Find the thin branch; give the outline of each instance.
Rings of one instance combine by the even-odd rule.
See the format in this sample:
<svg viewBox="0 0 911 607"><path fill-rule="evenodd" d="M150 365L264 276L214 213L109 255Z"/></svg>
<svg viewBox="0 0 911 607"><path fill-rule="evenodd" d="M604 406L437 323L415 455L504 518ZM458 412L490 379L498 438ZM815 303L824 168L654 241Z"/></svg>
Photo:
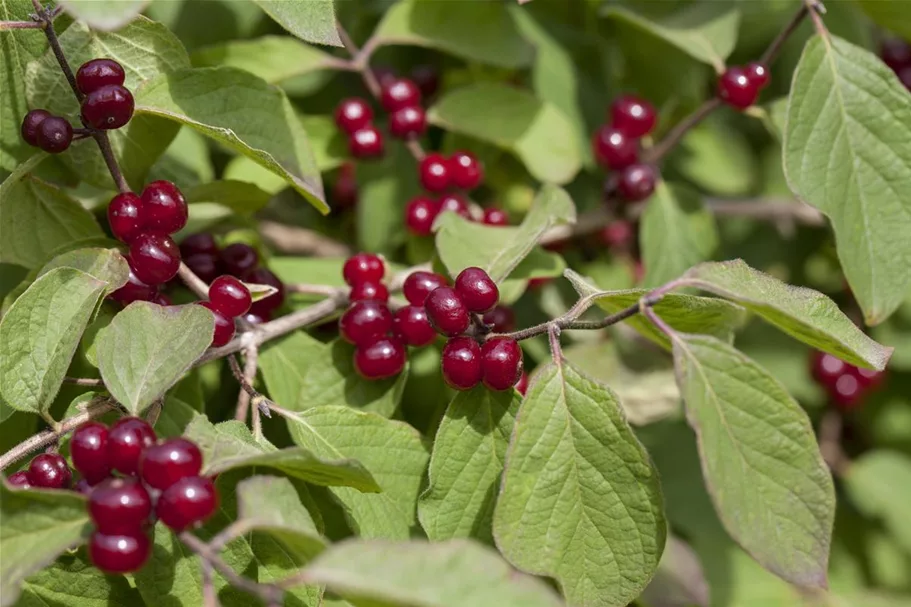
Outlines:
<svg viewBox="0 0 911 607"><path fill-rule="evenodd" d="M0 21L0 31L6 30L27 29L41 29L44 27L43 23L34 21Z"/></svg>
<svg viewBox="0 0 911 607"><path fill-rule="evenodd" d="M716 96L707 100L689 115L678 123L666 134L664 138L651 148L644 155L646 162L656 164L676 146L688 131L696 126L711 113L722 106L722 100Z"/></svg>
<svg viewBox="0 0 911 607"><path fill-rule="evenodd" d="M804 0L805 6L809 9L809 14L816 30L819 35L826 38L830 35L827 28L822 20L821 15L825 14L826 10L823 4L818 0Z"/></svg>
<svg viewBox="0 0 911 607"><path fill-rule="evenodd" d="M309 229L291 226L268 220L259 220L258 231L271 246L285 253L323 257L347 257L353 252L350 246L332 239Z"/></svg>
<svg viewBox="0 0 911 607"><path fill-rule="evenodd" d="M208 299L208 291L209 287L207 283L198 277L185 263L181 262L178 272L178 275L184 283L195 295L204 300Z"/></svg>
<svg viewBox="0 0 911 607"><path fill-rule="evenodd" d="M843 429L843 419L841 413L835 410L827 410L821 418L818 431L818 441L821 455L832 471L842 477L851 463L841 445Z"/></svg>
<svg viewBox="0 0 911 607"><path fill-rule="evenodd" d="M338 288L326 285L306 284L295 284L293 283L285 285L285 291L288 293L293 293L309 295L334 296Z"/></svg>
<svg viewBox="0 0 911 607"><path fill-rule="evenodd" d="M216 590L214 585L212 564L201 558L202 593L203 595L203 607L220 607L220 603L218 599Z"/></svg>
<svg viewBox="0 0 911 607"><path fill-rule="evenodd" d="M108 135L105 131L95 130L92 135L100 149L102 156L119 192L126 193L131 191L130 187L120 169L113 152Z"/></svg>
<svg viewBox="0 0 911 607"><path fill-rule="evenodd" d="M759 62L763 65L769 68L777 57L784 44L799 26L808 13L807 5L803 5L786 25L779 33L760 58Z"/></svg>
<svg viewBox="0 0 911 607"><path fill-rule="evenodd" d="M252 344L244 350L245 362L242 372L240 370L233 355L228 357L229 363L233 372L241 384L241 389L238 396L235 415L235 419L239 421L246 421L247 414L251 400L258 392L253 387L258 368L258 347L254 344ZM257 422L259 418L258 409L253 412L253 420Z"/></svg>
<svg viewBox="0 0 911 607"><path fill-rule="evenodd" d="M639 304L637 303L616 313L596 321L580 321L572 317L569 313L559 318L517 331L503 334L491 334L486 336L486 340L502 337L510 338L520 341L548 333L553 326L560 330L598 330L611 326L629 318L640 312Z"/></svg>

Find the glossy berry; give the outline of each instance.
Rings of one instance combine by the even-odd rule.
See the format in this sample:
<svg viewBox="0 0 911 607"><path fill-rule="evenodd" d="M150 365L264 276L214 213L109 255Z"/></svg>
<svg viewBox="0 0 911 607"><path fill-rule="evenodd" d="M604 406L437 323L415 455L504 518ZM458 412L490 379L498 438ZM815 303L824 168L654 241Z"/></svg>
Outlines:
<svg viewBox="0 0 911 607"><path fill-rule="evenodd" d="M252 304L250 311L260 315L269 316L284 303L285 297L285 290L284 283L272 272L266 268L260 267L248 273L244 277L244 281L249 284L257 284L270 286L276 289L275 293L257 301Z"/></svg>
<svg viewBox="0 0 911 607"><path fill-rule="evenodd" d="M432 232L432 225L439 211L439 206L437 202L430 198L425 196L418 196L410 201L406 207L405 216L405 220L406 228L413 234L417 236L429 236Z"/></svg>
<svg viewBox="0 0 911 607"><path fill-rule="evenodd" d="M469 152L465 151L457 151L448 160L452 182L456 187L467 190L473 189L479 186L483 179L483 169L477 158Z"/></svg>
<svg viewBox="0 0 911 607"><path fill-rule="evenodd" d="M401 139L406 139L419 137L426 132L427 124L425 110L419 106L407 106L392 113L389 119L389 128L392 136Z"/></svg>
<svg viewBox="0 0 911 607"><path fill-rule="evenodd" d="M389 298L389 294L388 290L384 284L379 282L373 282L365 281L356 284L350 288L349 297L349 301L360 301L371 300L383 302L387 302Z"/></svg>
<svg viewBox="0 0 911 607"><path fill-rule="evenodd" d="M471 214L466 200L460 194L454 193L450 193L441 197L439 201L439 212L442 213L448 211L454 212L459 215L467 219L471 219Z"/></svg>
<svg viewBox="0 0 911 607"><path fill-rule="evenodd" d="M186 225L188 218L188 206L181 192L171 181L159 180L150 183L146 186L141 195L143 206L143 218L146 229L171 234L178 232Z"/></svg>
<svg viewBox="0 0 911 607"><path fill-rule="evenodd" d="M351 286L355 285L362 282L381 282L385 273L385 267L381 258L376 255L367 253L358 253L347 259L344 264L343 269L343 276L346 283Z"/></svg>
<svg viewBox="0 0 911 607"><path fill-rule="evenodd" d="M430 293L425 300L424 305L431 323L439 333L450 337L462 334L468 329L470 322L469 312L465 304L453 288L446 286L441 286Z"/></svg>
<svg viewBox="0 0 911 607"><path fill-rule="evenodd" d="M151 553L151 543L147 535L140 529L136 529L128 533L109 535L98 532L93 533L90 540L88 550L90 560L94 566L104 572L114 574L121 574L137 571L145 564Z"/></svg>
<svg viewBox="0 0 911 607"><path fill-rule="evenodd" d="M891 69L897 72L903 68L911 65L911 44L899 38L888 38L882 42L880 49L880 57Z"/></svg>
<svg viewBox="0 0 911 607"><path fill-rule="evenodd" d="M90 421L81 425L73 432L70 443L70 452L74 467L90 484L96 484L110 476L111 468L108 459L108 426L98 422Z"/></svg>
<svg viewBox="0 0 911 607"><path fill-rule="evenodd" d="M770 80L770 74L768 69L763 63L753 62L747 65L744 69L748 79L756 88L760 90L766 87Z"/></svg>
<svg viewBox="0 0 911 607"><path fill-rule="evenodd" d="M144 485L134 478L111 478L100 483L92 490L88 505L88 511L96 527L100 532L109 534L126 533L140 528L150 515L152 511L152 501Z"/></svg>
<svg viewBox="0 0 911 607"><path fill-rule="evenodd" d="M220 258L215 254L200 253L190 255L183 258L183 260L190 270L206 283L210 283L220 274L222 267Z"/></svg>
<svg viewBox="0 0 911 607"><path fill-rule="evenodd" d="M393 323L394 334L405 344L411 346L425 346L431 343L436 339L437 333L429 321L426 310L423 306L415 305L411 305L403 307L396 311Z"/></svg>
<svg viewBox="0 0 911 607"><path fill-rule="evenodd" d="M138 278L132 261L128 259L130 270L127 283L119 289L110 294L110 298L124 305L127 305L135 301L151 301L157 294L157 290L155 286L148 285Z"/></svg>
<svg viewBox="0 0 911 607"><path fill-rule="evenodd" d="M421 93L417 86L413 81L402 78L398 78L391 81L386 85L382 87L381 96L381 103L384 109L390 113L405 107L416 106L420 105L421 97Z"/></svg>
<svg viewBox="0 0 911 607"><path fill-rule="evenodd" d="M131 192L117 194L110 202L107 209L108 222L114 237L123 242L128 243L143 230L142 201L139 196Z"/></svg>
<svg viewBox="0 0 911 607"><path fill-rule="evenodd" d="M474 339L462 336L448 340L442 351L441 369L444 380L451 387L457 390L467 390L472 388L480 382L482 377L481 349Z"/></svg>
<svg viewBox="0 0 911 607"><path fill-rule="evenodd" d="M355 165L350 162L346 162L340 167L335 180L332 185L330 192L330 200L337 208L349 208L355 206L358 200L358 187L355 172Z"/></svg>
<svg viewBox="0 0 911 607"><path fill-rule="evenodd" d="M870 389L877 387L885 378L885 372L861 368L850 365L850 371L858 380L863 388Z"/></svg>
<svg viewBox="0 0 911 607"><path fill-rule="evenodd" d="M187 235L180 243L180 249L182 256L187 257L197 254L218 255L219 248L214 236L206 231Z"/></svg>
<svg viewBox="0 0 911 607"><path fill-rule="evenodd" d="M38 128L37 133L38 147L46 152L54 154L60 153L68 149L72 141L73 135L73 130L71 124L64 118L57 116L49 116L42 121Z"/></svg>
<svg viewBox="0 0 911 607"><path fill-rule="evenodd" d="M82 102L81 115L85 123L97 129L117 129L127 124L133 115L134 107L134 99L129 90L120 85L107 85L88 93Z"/></svg>
<svg viewBox="0 0 911 607"><path fill-rule="evenodd" d="M215 321L214 331L211 346L215 348L223 346L230 342L235 334L235 327L233 318L225 315L216 309L210 301L202 301L197 303L211 311L214 317Z"/></svg>
<svg viewBox="0 0 911 607"><path fill-rule="evenodd" d="M26 489L32 487L28 479L28 475L26 471L18 471L8 476L6 480L9 485L21 489Z"/></svg>
<svg viewBox="0 0 911 607"><path fill-rule="evenodd" d="M217 491L211 480L207 477L193 476L178 480L162 493L156 505L156 513L160 521L173 530L180 531L207 520L217 509L219 502Z"/></svg>
<svg viewBox="0 0 911 607"><path fill-rule="evenodd" d="M631 222L622 220L616 220L611 222L602 229L600 236L602 243L612 249L627 249L632 245L635 238L635 234L633 226Z"/></svg>
<svg viewBox="0 0 911 607"><path fill-rule="evenodd" d="M419 162L419 178L422 185L427 191L436 193L444 191L450 187L452 182L451 177L451 166L443 156L437 153L429 153Z"/></svg>
<svg viewBox="0 0 911 607"><path fill-rule="evenodd" d="M619 170L638 162L638 147L636 139L628 136L623 131L605 124L596 130L592 138L592 151L598 163L606 169Z"/></svg>
<svg viewBox="0 0 911 607"><path fill-rule="evenodd" d="M349 138L349 151L354 158L364 159L382 156L384 149L384 144L382 135L378 129L372 125L367 125L352 133Z"/></svg>
<svg viewBox="0 0 911 607"><path fill-rule="evenodd" d="M483 221L484 224L494 226L509 226L509 216L504 210L495 208L488 208L484 210Z"/></svg>
<svg viewBox="0 0 911 607"><path fill-rule="evenodd" d="M358 130L371 124L373 117L373 111L369 104L364 100L360 98L348 98L339 103L335 112L335 121L337 126L346 133L351 134Z"/></svg>
<svg viewBox="0 0 911 607"><path fill-rule="evenodd" d="M175 277L179 269L181 260L179 248L167 234L159 232L144 232L133 238L130 244L130 258L132 262L132 266L138 278L143 282L150 285L158 285L166 283Z"/></svg>
<svg viewBox="0 0 911 607"><path fill-rule="evenodd" d="M38 135L40 126L43 121L52 115L48 111L41 109L36 109L28 112L23 119L21 127L21 135L24 141L32 146L39 147Z"/></svg>
<svg viewBox="0 0 911 607"><path fill-rule="evenodd" d="M522 374L523 361L521 348L515 339L507 338L496 338L486 341L481 349L482 382L491 390L500 391L510 389L518 382Z"/></svg>
<svg viewBox="0 0 911 607"><path fill-rule="evenodd" d="M382 88L388 87L392 83L398 78L397 74L394 69L388 66L381 65L373 68L373 72L376 79L378 81Z"/></svg>
<svg viewBox="0 0 911 607"><path fill-rule="evenodd" d="M428 295L437 288L447 284L446 279L442 275L427 271L414 271L405 280L403 284L403 293L406 299L413 305L423 306Z"/></svg>
<svg viewBox="0 0 911 607"><path fill-rule="evenodd" d="M239 280L232 276L224 275L215 279L209 286L208 295L213 308L229 318L241 316L251 309L252 297L248 288Z"/></svg>
<svg viewBox="0 0 911 607"><path fill-rule="evenodd" d="M852 409L862 404L862 400L864 395L864 387L853 373L845 373L838 377L833 386L830 387L829 393L833 403L838 407L845 410Z"/></svg>
<svg viewBox="0 0 911 607"><path fill-rule="evenodd" d="M832 355L818 351L814 351L811 355L810 362L810 369L812 377L823 387L827 389L833 388L839 377L849 372L849 364Z"/></svg>
<svg viewBox="0 0 911 607"><path fill-rule="evenodd" d="M520 378L515 387L518 392L524 396L527 392L529 381L527 373L523 370Z"/></svg>
<svg viewBox="0 0 911 607"><path fill-rule="evenodd" d="M396 337L381 337L356 347L353 360L355 368L358 374L366 379L377 380L392 377L400 373L404 367L406 360L406 352L403 344Z"/></svg>
<svg viewBox="0 0 911 607"><path fill-rule="evenodd" d="M339 329L342 339L354 345L366 344L386 334L392 329L393 321L393 316L386 305L378 301L366 300L352 303L339 320Z"/></svg>
<svg viewBox="0 0 911 607"><path fill-rule="evenodd" d="M738 109L745 109L753 105L757 99L759 92L759 88L750 78L743 67L734 66L729 68L719 77L717 93L720 98L729 105Z"/></svg>
<svg viewBox="0 0 911 607"><path fill-rule="evenodd" d="M498 305L483 315L483 321L494 333L504 333L512 331L515 327L515 315L512 309L506 306Z"/></svg>
<svg viewBox="0 0 911 607"><path fill-rule="evenodd" d="M471 312L482 313L492 309L499 300L499 292L497 287L486 271L477 267L470 267L463 270L456 278L454 284L455 290L467 309Z"/></svg>
<svg viewBox="0 0 911 607"><path fill-rule="evenodd" d="M418 65L411 72L411 77L419 89L423 98L430 98L435 94L439 87L439 71L433 65Z"/></svg>
<svg viewBox="0 0 911 607"><path fill-rule="evenodd" d="M622 95L611 104L610 111L611 126L621 131L629 137L639 138L648 134L654 129L657 118L654 106L646 100L633 95Z"/></svg>
<svg viewBox="0 0 911 607"><path fill-rule="evenodd" d="M27 474L29 483L33 487L56 489L69 487L72 478L72 474L65 459L58 454L45 453L37 456L30 462Z"/></svg>
<svg viewBox="0 0 911 607"><path fill-rule="evenodd" d="M221 252L221 260L227 272L235 277L242 278L248 273L253 271L257 266L259 262L259 256L254 248L244 243L233 243L224 248Z"/></svg>
<svg viewBox="0 0 911 607"><path fill-rule="evenodd" d="M248 312L247 314L243 315L242 319L251 325L255 326L271 320L271 316L268 314L260 314L252 312Z"/></svg>
<svg viewBox="0 0 911 607"><path fill-rule="evenodd" d="M111 426L108 432L107 451L109 465L115 470L126 475L137 475L141 455L144 449L156 443L157 436L151 426L144 420L134 417L127 417L119 420Z"/></svg>
<svg viewBox="0 0 911 607"><path fill-rule="evenodd" d="M112 85L123 85L125 80L125 73L123 67L116 61L105 58L89 60L79 68L76 74L77 88L86 95L105 86Z"/></svg>
<svg viewBox="0 0 911 607"><path fill-rule="evenodd" d="M621 198L627 202L636 202L644 200L650 197L654 191L656 184L658 175L656 170L653 166L645 164L635 164L628 167L621 172L617 185L617 191Z"/></svg>
<svg viewBox="0 0 911 607"><path fill-rule="evenodd" d="M173 438L156 445L151 446L144 451L140 460L140 476L144 483L155 489L164 490L184 478L198 475L202 465L202 455L196 444L184 438Z"/></svg>

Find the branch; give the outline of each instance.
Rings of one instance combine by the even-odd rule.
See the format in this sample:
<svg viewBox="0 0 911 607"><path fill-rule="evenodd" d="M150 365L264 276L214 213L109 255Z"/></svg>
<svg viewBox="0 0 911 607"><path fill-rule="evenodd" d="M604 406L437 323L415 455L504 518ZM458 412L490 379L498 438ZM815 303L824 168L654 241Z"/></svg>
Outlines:
<svg viewBox="0 0 911 607"><path fill-rule="evenodd" d="M208 284L197 276L185 263L181 262L178 272L178 275L184 283L195 295L204 300L208 299L208 292L209 288Z"/></svg>
<svg viewBox="0 0 911 607"><path fill-rule="evenodd" d="M288 226L274 221L260 220L258 227L261 235L273 247L286 253L302 255L309 255L321 257L349 257L353 252L350 246L332 239L312 230L293 226Z"/></svg>
<svg viewBox="0 0 911 607"><path fill-rule="evenodd" d="M802 22L808 13L807 5L803 5L781 31L762 55L760 59L760 63L768 68L775 60L784 44Z"/></svg>
<svg viewBox="0 0 911 607"><path fill-rule="evenodd" d="M722 106L722 101L716 95L707 100L689 115L673 127L660 142L645 152L645 162L656 164L672 150L680 141L688 131L696 126L711 113Z"/></svg>
<svg viewBox="0 0 911 607"><path fill-rule="evenodd" d="M828 410L823 415L820 421L818 432L818 441L821 455L829 467L836 475L843 476L851 462L841 446L841 441L843 430L843 419L840 412L833 410Z"/></svg>
<svg viewBox="0 0 911 607"><path fill-rule="evenodd" d="M236 420L245 422L251 399L259 394L253 387L258 368L258 348L254 343L244 350L245 358L245 364L243 370L241 371L233 355L228 357L229 363L233 373L241 385L241 389L238 398L235 415ZM259 424L259 411L257 406L253 413L254 436L259 436L257 431Z"/></svg>
<svg viewBox="0 0 911 607"><path fill-rule="evenodd" d="M0 21L0 31L6 30L27 29L41 29L45 26L41 22L31 21Z"/></svg>

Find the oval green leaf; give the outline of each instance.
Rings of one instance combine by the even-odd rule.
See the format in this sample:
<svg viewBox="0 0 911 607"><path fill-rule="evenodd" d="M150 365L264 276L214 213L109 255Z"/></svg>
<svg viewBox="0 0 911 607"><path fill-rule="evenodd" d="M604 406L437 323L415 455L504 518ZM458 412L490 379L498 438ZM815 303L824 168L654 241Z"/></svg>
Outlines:
<svg viewBox="0 0 911 607"><path fill-rule="evenodd" d="M103 31L113 31L121 28L138 16L151 0L60 0L59 4L77 21L82 21L92 28Z"/></svg>
<svg viewBox="0 0 911 607"><path fill-rule="evenodd" d="M254 0L270 17L291 33L305 41L339 47L343 46L339 36L335 18L334 0Z"/></svg>

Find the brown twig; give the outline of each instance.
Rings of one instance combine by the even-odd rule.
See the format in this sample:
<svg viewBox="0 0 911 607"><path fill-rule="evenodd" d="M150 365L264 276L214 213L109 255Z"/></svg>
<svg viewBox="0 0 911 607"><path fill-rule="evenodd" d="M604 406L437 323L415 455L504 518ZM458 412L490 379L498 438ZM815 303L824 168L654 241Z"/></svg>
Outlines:
<svg viewBox="0 0 911 607"><path fill-rule="evenodd" d="M768 68L775 60L784 44L799 26L807 15L808 9L806 5L803 5L786 25L779 33L760 58L759 62Z"/></svg>
<svg viewBox="0 0 911 607"><path fill-rule="evenodd" d="M40 29L44 27L41 22L31 21L0 21L0 31L6 30L27 29Z"/></svg>
<svg viewBox="0 0 911 607"><path fill-rule="evenodd" d="M696 126L710 114L721 106L722 102L720 98L714 96L707 100L689 115L678 123L654 146L645 152L644 160L649 163L656 164L677 145L688 131Z"/></svg>
<svg viewBox="0 0 911 607"><path fill-rule="evenodd" d="M187 287L198 297L204 300L208 299L208 291L209 287L207 283L198 277L185 263L181 262L178 272L178 275Z"/></svg>
<svg viewBox="0 0 911 607"><path fill-rule="evenodd" d="M309 255L321 257L347 257L353 252L350 246L332 239L312 230L295 226L291 226L268 220L259 220L258 231L271 246L286 253L301 255Z"/></svg>
<svg viewBox="0 0 911 607"><path fill-rule="evenodd" d="M843 419L841 413L835 410L827 410L820 420L818 432L818 441L821 455L829 467L836 475L843 476L850 464L850 460L842 448L841 443L843 428Z"/></svg>
<svg viewBox="0 0 911 607"><path fill-rule="evenodd" d="M239 421L246 421L247 415L252 397L256 396L258 393L253 387L258 368L258 347L254 344L252 344L244 350L245 362L242 372L239 368L233 355L228 357L231 368L241 385L241 389L239 393L235 414L235 419ZM257 422L259 418L258 409L253 412L253 421Z"/></svg>

